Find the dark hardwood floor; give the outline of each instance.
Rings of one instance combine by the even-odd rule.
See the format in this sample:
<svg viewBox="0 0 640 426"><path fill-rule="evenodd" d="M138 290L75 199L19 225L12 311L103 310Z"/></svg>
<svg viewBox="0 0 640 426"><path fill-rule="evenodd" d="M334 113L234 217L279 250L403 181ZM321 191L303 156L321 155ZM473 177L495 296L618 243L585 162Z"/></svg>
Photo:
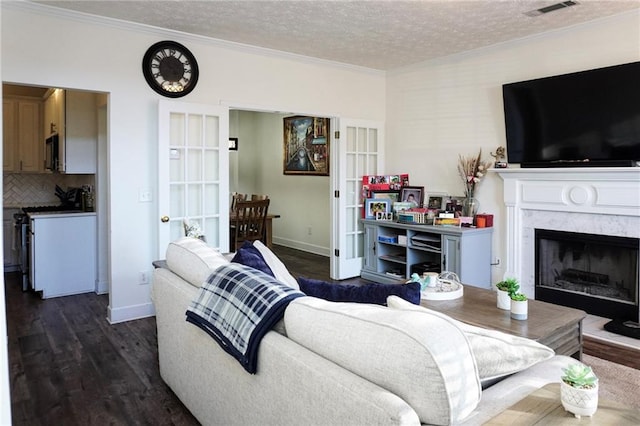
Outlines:
<svg viewBox="0 0 640 426"><path fill-rule="evenodd" d="M44 300L32 292L22 293L17 273L5 274L12 416L14 425L198 425L197 421L159 377L155 317L111 325L106 321L108 296L91 293ZM329 258L275 245L273 250L296 278L301 276L329 281ZM598 343L597 352L584 351L615 362L630 356L638 360L637 354L618 353L616 348ZM366 282L356 278L340 283L361 284Z"/></svg>
<svg viewBox="0 0 640 426"><path fill-rule="evenodd" d="M106 320L108 296L91 293L43 300L33 292L22 293L17 273L5 274L12 416L14 425L197 425L196 420L160 378L158 366L155 318L149 318L111 325Z"/></svg>

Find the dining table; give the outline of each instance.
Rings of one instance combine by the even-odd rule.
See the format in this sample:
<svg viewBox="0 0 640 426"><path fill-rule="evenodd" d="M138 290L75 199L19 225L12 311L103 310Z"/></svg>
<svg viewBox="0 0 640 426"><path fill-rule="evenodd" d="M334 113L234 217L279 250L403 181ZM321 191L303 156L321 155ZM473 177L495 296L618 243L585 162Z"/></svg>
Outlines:
<svg viewBox="0 0 640 426"><path fill-rule="evenodd" d="M266 217L265 228L265 237L263 241L262 241L267 247L272 248L272 219L280 218L280 214L276 214L268 213ZM232 227L235 225L237 216L235 212L230 212L229 221L230 228L230 232L234 232Z"/></svg>

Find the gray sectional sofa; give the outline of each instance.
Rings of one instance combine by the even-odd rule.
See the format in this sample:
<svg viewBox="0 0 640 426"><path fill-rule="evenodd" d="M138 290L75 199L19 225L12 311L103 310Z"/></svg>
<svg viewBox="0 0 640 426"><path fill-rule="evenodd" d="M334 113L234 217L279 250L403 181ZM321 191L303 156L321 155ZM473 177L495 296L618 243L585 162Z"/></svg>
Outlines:
<svg viewBox="0 0 640 426"><path fill-rule="evenodd" d="M170 244L167 250L166 267L154 270L152 295L156 310L160 373L163 379L198 420L205 425L361 425L482 424L530 393L550 382L558 382L562 370L572 359L562 356L552 356L538 362L534 359L523 370L504 378L490 378L497 383L483 389L489 382L480 377L478 348L458 325L441 315L419 309L403 309L402 301L385 306L349 303L335 303L311 297L300 297L289 304L282 321L263 337L259 347L257 373L250 374L212 338L199 328L184 320L187 308L198 295L201 285L215 269L230 260L197 239L186 238ZM272 253L262 245L260 249L277 279L294 287L296 282Z"/></svg>

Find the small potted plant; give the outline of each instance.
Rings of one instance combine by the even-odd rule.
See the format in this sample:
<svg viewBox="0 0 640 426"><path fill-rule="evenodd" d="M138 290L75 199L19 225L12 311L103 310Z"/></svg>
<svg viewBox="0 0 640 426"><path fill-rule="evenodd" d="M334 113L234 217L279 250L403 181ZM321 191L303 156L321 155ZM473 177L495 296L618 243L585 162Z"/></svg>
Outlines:
<svg viewBox="0 0 640 426"><path fill-rule="evenodd" d="M511 314L511 318L517 320L526 320L528 316L528 304L527 297L525 294L517 292L517 293L510 294Z"/></svg>
<svg viewBox="0 0 640 426"><path fill-rule="evenodd" d="M512 278L507 278L501 281L496 284L497 294L497 307L504 310L511 310L511 295L517 293L519 286L517 278Z"/></svg>
<svg viewBox="0 0 640 426"><path fill-rule="evenodd" d="M561 370L565 373L561 376L561 402L566 411L573 413L578 420L582 416L591 416L596 412L598 404L598 379L589 366L581 363L574 363Z"/></svg>

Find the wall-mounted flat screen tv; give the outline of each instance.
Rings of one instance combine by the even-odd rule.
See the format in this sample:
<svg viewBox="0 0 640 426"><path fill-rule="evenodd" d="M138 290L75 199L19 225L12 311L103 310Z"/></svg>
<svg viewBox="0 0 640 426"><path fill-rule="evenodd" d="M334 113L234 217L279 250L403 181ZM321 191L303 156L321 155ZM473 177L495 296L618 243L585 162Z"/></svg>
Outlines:
<svg viewBox="0 0 640 426"><path fill-rule="evenodd" d="M509 163L520 163L522 167L615 166L636 166L640 161L640 62L619 65L503 85L503 95L506 131L507 157Z"/></svg>

